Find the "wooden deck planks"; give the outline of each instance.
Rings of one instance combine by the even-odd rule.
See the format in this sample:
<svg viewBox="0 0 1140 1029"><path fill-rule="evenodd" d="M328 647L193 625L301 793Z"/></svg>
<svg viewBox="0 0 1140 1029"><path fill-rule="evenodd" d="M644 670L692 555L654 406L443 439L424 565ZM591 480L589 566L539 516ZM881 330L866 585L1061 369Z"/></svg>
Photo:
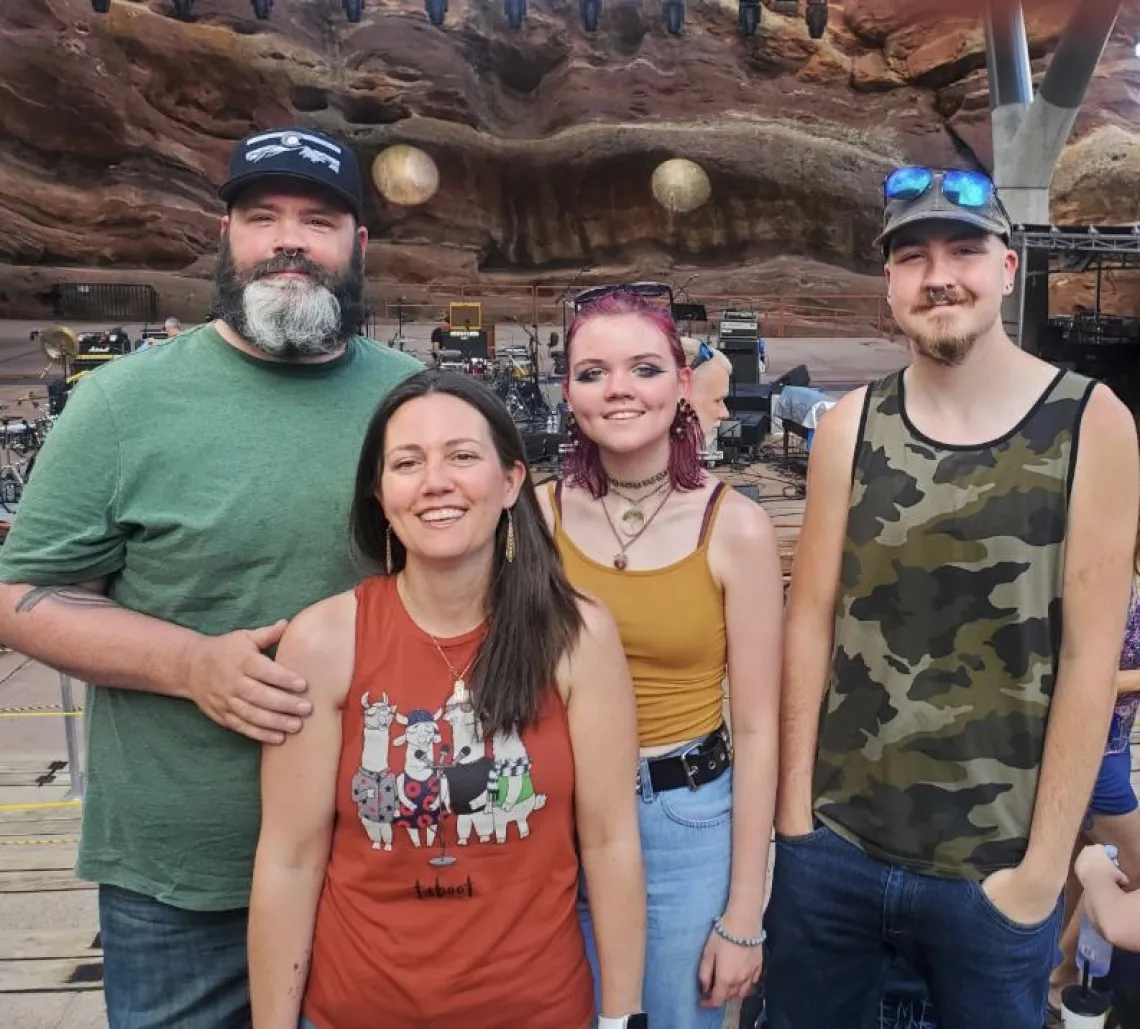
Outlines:
<svg viewBox="0 0 1140 1029"><path fill-rule="evenodd" d="M47 958L8 961L0 960L0 995L7 993L51 993L76 990L101 990L103 983L103 962L100 954L88 958Z"/></svg>

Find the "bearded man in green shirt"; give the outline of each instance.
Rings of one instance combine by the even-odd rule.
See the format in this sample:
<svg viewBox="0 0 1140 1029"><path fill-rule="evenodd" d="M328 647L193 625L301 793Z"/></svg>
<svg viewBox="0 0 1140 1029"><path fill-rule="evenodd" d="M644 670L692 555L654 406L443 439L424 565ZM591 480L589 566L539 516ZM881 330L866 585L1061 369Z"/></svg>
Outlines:
<svg viewBox="0 0 1140 1029"><path fill-rule="evenodd" d="M110 1029L224 1029L250 1025L246 961L246 910L259 823L259 750L301 730L310 708L304 681L270 656L289 619L311 603L350 587L367 573L349 549L348 510L359 447L371 413L388 390L421 367L413 358L362 337L365 229L360 171L349 147L314 130L297 128L257 133L236 146L221 197L226 204L215 283L214 321L115 361L83 379L47 440L0 558L0 638L25 654L92 684L87 693L87 783L77 875L97 883Z"/></svg>

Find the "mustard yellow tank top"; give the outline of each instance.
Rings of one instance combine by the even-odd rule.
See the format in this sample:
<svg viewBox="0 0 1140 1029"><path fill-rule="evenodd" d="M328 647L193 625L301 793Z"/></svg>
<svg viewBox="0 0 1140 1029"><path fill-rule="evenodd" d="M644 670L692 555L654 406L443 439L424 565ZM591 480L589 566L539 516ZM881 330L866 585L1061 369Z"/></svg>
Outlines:
<svg viewBox="0 0 1140 1029"><path fill-rule="evenodd" d="M641 747L665 745L699 737L717 729L722 721L722 686L727 666L727 642L723 592L712 576L707 557L708 542L726 489L720 482L710 497L694 552L674 563L659 569L621 571L593 560L581 551L562 528L561 482L550 487L555 542L561 553L567 577L575 587L602 600L617 622L635 689Z"/></svg>

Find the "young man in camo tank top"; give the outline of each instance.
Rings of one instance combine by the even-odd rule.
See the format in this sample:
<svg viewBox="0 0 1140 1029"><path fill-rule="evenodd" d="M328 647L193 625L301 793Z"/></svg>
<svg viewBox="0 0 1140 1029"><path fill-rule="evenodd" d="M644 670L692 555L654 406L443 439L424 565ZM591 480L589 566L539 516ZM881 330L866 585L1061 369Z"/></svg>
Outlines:
<svg viewBox="0 0 1140 1029"><path fill-rule="evenodd" d="M1124 628L1140 482L1133 417L1107 388L1047 364L1017 347L1002 328L1001 307L1018 270L1007 216L989 180L979 174L909 168L887 178L883 249L892 313L910 340L910 367L843 399L819 426L809 466L807 504L788 606L783 691L781 775L768 973L770 1029L873 1026L888 966L901 958L925 980L942 1029L1041 1029L1069 858L1099 764L1114 700L1114 677Z"/></svg>

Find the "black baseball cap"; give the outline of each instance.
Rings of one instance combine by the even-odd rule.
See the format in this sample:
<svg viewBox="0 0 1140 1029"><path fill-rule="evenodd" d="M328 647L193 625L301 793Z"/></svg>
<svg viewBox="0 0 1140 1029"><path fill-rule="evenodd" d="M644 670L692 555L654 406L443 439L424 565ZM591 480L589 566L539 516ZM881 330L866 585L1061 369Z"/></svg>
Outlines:
<svg viewBox="0 0 1140 1029"><path fill-rule="evenodd" d="M363 221L363 193L358 163L352 150L341 142L323 133L308 128L295 127L258 132L242 140L231 153L229 176L219 189L219 197L230 207L241 191L255 182L273 178L299 180L323 187L337 196L349 206L358 221Z"/></svg>

